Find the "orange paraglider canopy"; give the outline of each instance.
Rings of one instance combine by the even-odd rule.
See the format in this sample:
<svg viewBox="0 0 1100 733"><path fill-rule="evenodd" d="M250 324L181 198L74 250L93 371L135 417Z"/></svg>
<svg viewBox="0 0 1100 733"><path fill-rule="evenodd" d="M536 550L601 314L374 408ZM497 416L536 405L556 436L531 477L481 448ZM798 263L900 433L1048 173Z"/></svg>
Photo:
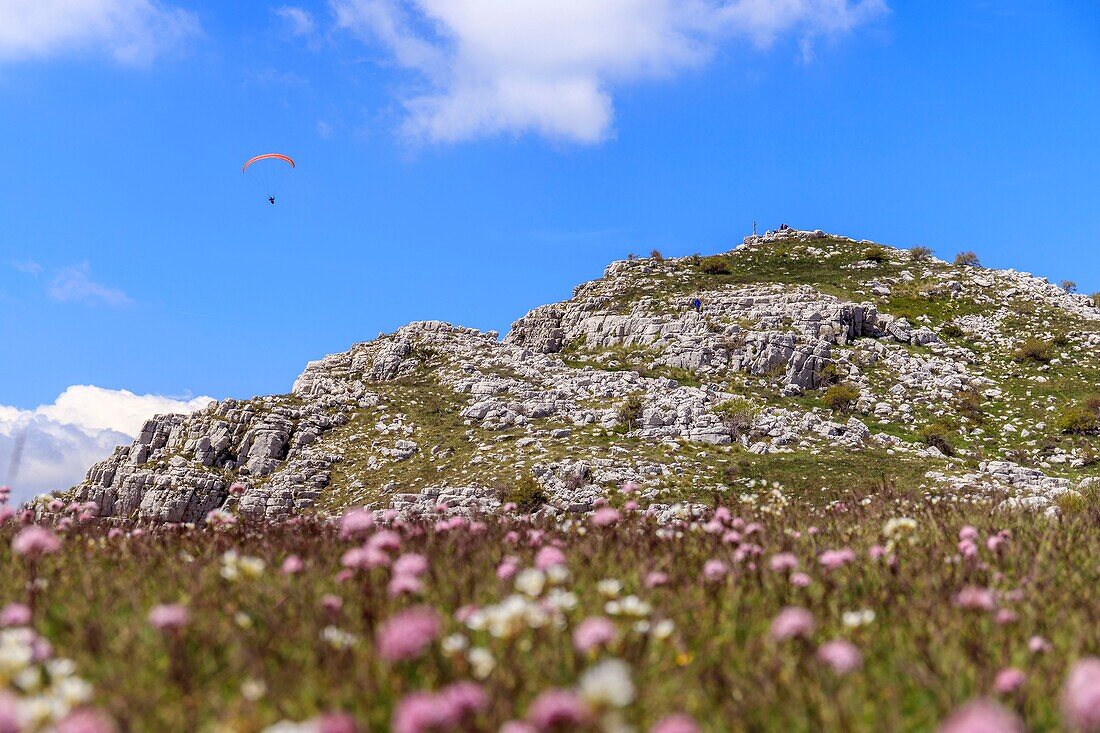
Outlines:
<svg viewBox="0 0 1100 733"><path fill-rule="evenodd" d="M255 156L247 161L242 168L242 172L246 171L252 164L258 161L268 159L274 159L281 160L287 163L292 167L296 167L294 160L288 156L277 153L268 153Z"/></svg>

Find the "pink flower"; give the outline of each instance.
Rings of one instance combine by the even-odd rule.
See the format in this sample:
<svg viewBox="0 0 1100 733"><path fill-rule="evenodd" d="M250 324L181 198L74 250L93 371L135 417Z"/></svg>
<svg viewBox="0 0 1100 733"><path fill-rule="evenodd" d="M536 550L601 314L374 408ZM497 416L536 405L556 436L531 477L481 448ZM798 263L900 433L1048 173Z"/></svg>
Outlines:
<svg viewBox="0 0 1100 733"><path fill-rule="evenodd" d="M417 578L426 573L428 569L428 563L426 559L423 555L412 553L406 553L395 560L392 570L396 575L406 575Z"/></svg>
<svg viewBox="0 0 1100 733"><path fill-rule="evenodd" d="M716 559L710 559L705 562L702 573L705 579L711 582L716 582L725 578L728 572L728 566L720 560Z"/></svg>
<svg viewBox="0 0 1100 733"><path fill-rule="evenodd" d="M1001 552L1003 547L1007 545L1011 537L1011 533L1006 530L1001 530L995 535L989 537L986 541L986 545L989 550L993 552Z"/></svg>
<svg viewBox="0 0 1100 733"><path fill-rule="evenodd" d="M996 623L1000 625L1006 625L1017 622L1019 617L1017 613L1010 609L1000 609L995 616Z"/></svg>
<svg viewBox="0 0 1100 733"><path fill-rule="evenodd" d="M116 729L109 719L97 711L86 709L71 712L56 725L56 733L113 733Z"/></svg>
<svg viewBox="0 0 1100 733"><path fill-rule="evenodd" d="M550 689L539 694L528 708L527 719L540 731L544 732L581 726L588 720L590 713L587 707L577 694L572 691L560 689Z"/></svg>
<svg viewBox="0 0 1100 733"><path fill-rule="evenodd" d="M184 627L189 622L189 613L187 608L180 604L163 604L153 607L148 616L149 623L155 628L162 631L170 631Z"/></svg>
<svg viewBox="0 0 1100 733"><path fill-rule="evenodd" d="M1052 646L1048 640L1041 636L1036 635L1029 638L1028 643L1028 648L1031 653L1036 654L1045 653L1052 650Z"/></svg>
<svg viewBox="0 0 1100 733"><path fill-rule="evenodd" d="M3 690L0 690L0 733L19 733L23 730L19 708L16 698Z"/></svg>
<svg viewBox="0 0 1100 733"><path fill-rule="evenodd" d="M669 579L667 573L659 571L652 571L647 574L644 580L644 584L647 589L652 589L657 587L666 585Z"/></svg>
<svg viewBox="0 0 1100 733"><path fill-rule="evenodd" d="M621 492L625 494L631 494L635 493L640 490L641 486L637 483L633 481L628 481L621 485Z"/></svg>
<svg viewBox="0 0 1100 733"><path fill-rule="evenodd" d="M11 508L1 505L0 506L0 525L5 523L14 516L15 512Z"/></svg>
<svg viewBox="0 0 1100 733"><path fill-rule="evenodd" d="M590 617L581 622L573 632L573 644L575 649L582 653L587 653L595 648L609 644L616 638L617 632L615 625L608 619L603 617Z"/></svg>
<svg viewBox="0 0 1100 733"><path fill-rule="evenodd" d="M504 558L498 566L496 572L497 577L502 580L507 580L513 577L519 569L519 560L513 556L509 556Z"/></svg>
<svg viewBox="0 0 1100 733"><path fill-rule="evenodd" d="M779 553L770 557L769 566L772 571L779 572L784 572L796 569L799 563L796 557L790 553Z"/></svg>
<svg viewBox="0 0 1100 733"><path fill-rule="evenodd" d="M979 533L977 529L970 525L965 525L959 531L958 536L961 541L967 541L976 542L979 538Z"/></svg>
<svg viewBox="0 0 1100 733"><path fill-rule="evenodd" d="M886 547L876 544L869 548L868 553L872 559L880 559L887 555Z"/></svg>
<svg viewBox="0 0 1100 733"><path fill-rule="evenodd" d="M374 527L375 523L371 513L363 509L353 509L346 512L341 518L339 535L341 539L347 539L359 536L368 532Z"/></svg>
<svg viewBox="0 0 1100 733"><path fill-rule="evenodd" d="M525 722L519 721L506 721L501 727L499 733L537 733L537 729Z"/></svg>
<svg viewBox="0 0 1100 733"><path fill-rule="evenodd" d="M296 555L289 555L283 562L281 566L281 572L285 575L291 575L296 574L302 571L304 566L303 561Z"/></svg>
<svg viewBox="0 0 1100 733"><path fill-rule="evenodd" d="M363 546L348 550L341 557L341 564L345 567L351 569L367 569L387 566L390 562L389 556L383 551L374 547Z"/></svg>
<svg viewBox="0 0 1100 733"><path fill-rule="evenodd" d="M354 718L348 714L338 713L327 713L316 720L316 733L358 733L359 728Z"/></svg>
<svg viewBox="0 0 1100 733"><path fill-rule="evenodd" d="M608 527L617 524L621 519L620 513L612 507L601 507L594 512L591 516L592 523L601 527Z"/></svg>
<svg viewBox="0 0 1100 733"><path fill-rule="evenodd" d="M828 569L836 569L848 564L855 560L855 553L849 548L843 548L838 550L828 550L822 553L819 558L820 564Z"/></svg>
<svg viewBox="0 0 1100 733"><path fill-rule="evenodd" d="M810 585L812 581L808 574L800 572L790 574L789 580L790 584L796 587L804 588Z"/></svg>
<svg viewBox="0 0 1100 733"><path fill-rule="evenodd" d="M972 540L968 539L964 539L959 541L957 548L961 555L966 558L972 558L977 556L979 551L978 545Z"/></svg>
<svg viewBox="0 0 1100 733"><path fill-rule="evenodd" d="M1077 661L1071 668L1064 685L1062 693L1062 711L1065 722L1082 733L1100 733L1100 657L1087 657Z"/></svg>
<svg viewBox="0 0 1100 733"><path fill-rule="evenodd" d="M393 531L389 530L383 530L376 533L369 538L366 546L370 548L385 551L395 551L400 548L401 540L400 535Z"/></svg>
<svg viewBox="0 0 1100 733"><path fill-rule="evenodd" d="M413 692L400 700L395 707L391 723L391 733L434 733L451 728L455 721L450 717L450 711L430 692Z"/></svg>
<svg viewBox="0 0 1100 733"><path fill-rule="evenodd" d="M108 540L113 540L118 538L124 535L124 531L120 528L116 527L110 529L107 534Z"/></svg>
<svg viewBox="0 0 1100 733"><path fill-rule="evenodd" d="M390 597L397 597L402 595L419 593L423 587L420 579L412 575L400 574L394 574L389 582L387 590Z"/></svg>
<svg viewBox="0 0 1100 733"><path fill-rule="evenodd" d="M1026 674L1017 668L1009 667L1000 670L995 676L994 685L994 689L998 694L1005 695L1011 694L1015 692L1023 685L1026 680Z"/></svg>
<svg viewBox="0 0 1100 733"><path fill-rule="evenodd" d="M996 604L996 598L995 594L992 590L975 586L966 586L955 596L955 604L961 608L971 610L979 610L990 611L994 609Z"/></svg>
<svg viewBox="0 0 1100 733"><path fill-rule="evenodd" d="M327 612L334 615L339 613L342 608L343 601L341 597L333 594L326 594L321 597L320 602L323 609Z"/></svg>
<svg viewBox="0 0 1100 733"><path fill-rule="evenodd" d="M469 681L461 681L449 685L441 689L437 697L448 711L451 718L458 721L473 716L487 707L490 699L479 684Z"/></svg>
<svg viewBox="0 0 1100 733"><path fill-rule="evenodd" d="M815 628L815 622L811 613L807 610L800 607L789 606L782 609L772 622L770 628L771 635L777 642L799 637L804 638L811 634Z"/></svg>
<svg viewBox="0 0 1100 733"><path fill-rule="evenodd" d="M5 606L0 612L0 627L15 627L28 626L32 620L32 614L29 608L25 605L13 602Z"/></svg>
<svg viewBox="0 0 1100 733"><path fill-rule="evenodd" d="M235 482L229 486L228 493L232 496L240 496L244 494L247 489L246 485L240 482Z"/></svg>
<svg viewBox="0 0 1100 733"><path fill-rule="evenodd" d="M65 506L64 502L59 499L53 499L47 504L47 508L50 512L55 513L61 512Z"/></svg>
<svg viewBox="0 0 1100 733"><path fill-rule="evenodd" d="M15 554L33 558L56 552L60 549L60 541L54 533L45 527L32 525L21 530L12 541L12 549Z"/></svg>
<svg viewBox="0 0 1100 733"><path fill-rule="evenodd" d="M666 717L657 722L650 730L650 733L699 733L700 729L694 720L690 717L684 714L675 714Z"/></svg>
<svg viewBox="0 0 1100 733"><path fill-rule="evenodd" d="M545 571L552 567L566 564L566 559L564 553L559 549L549 545L541 548L537 554L535 560L535 565L537 569Z"/></svg>
<svg viewBox="0 0 1100 733"><path fill-rule="evenodd" d="M862 656L858 648L853 644L845 640L833 640L822 645L817 652L818 659L830 667L835 672L840 675L845 675L858 669L862 666Z"/></svg>
<svg viewBox="0 0 1100 733"><path fill-rule="evenodd" d="M376 645L381 656L388 661L400 661L412 659L421 655L441 632L441 620L436 612L429 607L421 606L401 611L386 621L377 632Z"/></svg>
<svg viewBox="0 0 1100 733"><path fill-rule="evenodd" d="M938 729L938 733L1026 733L1022 721L1014 714L994 702L986 700L976 700L965 705L952 714Z"/></svg>

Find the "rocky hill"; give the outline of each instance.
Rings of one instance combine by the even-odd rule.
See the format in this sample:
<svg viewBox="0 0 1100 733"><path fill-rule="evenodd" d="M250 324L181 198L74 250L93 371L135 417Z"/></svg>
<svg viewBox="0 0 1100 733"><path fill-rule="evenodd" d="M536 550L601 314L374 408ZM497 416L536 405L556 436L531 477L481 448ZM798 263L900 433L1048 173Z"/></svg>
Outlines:
<svg viewBox="0 0 1100 733"><path fill-rule="evenodd" d="M1100 484L1100 310L1096 302L1026 273L949 264L920 249L908 251L821 233L785 229L745 241L729 253L673 259L635 258L610 264L603 278L577 287L571 300L537 308L518 320L505 337L438 322L418 322L308 365L287 395L223 401L190 416L164 415L149 421L136 441L98 464L66 496L99 504L102 515L196 522L218 506L269 519L363 504L405 512L493 510L508 502L549 512L582 512L629 480L637 484L636 499L664 518L727 495L779 508L789 501L841 502L867 495L886 483L950 501L977 498L1054 513L1072 507Z"/></svg>

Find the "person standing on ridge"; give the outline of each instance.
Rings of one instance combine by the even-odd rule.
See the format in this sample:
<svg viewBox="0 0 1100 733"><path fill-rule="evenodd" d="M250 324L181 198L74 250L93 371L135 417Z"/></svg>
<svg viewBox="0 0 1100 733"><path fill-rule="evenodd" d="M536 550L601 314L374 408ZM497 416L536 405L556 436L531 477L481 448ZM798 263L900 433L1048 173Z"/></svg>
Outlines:
<svg viewBox="0 0 1100 733"><path fill-rule="evenodd" d="M692 307L697 313L701 313L701 308L702 304L701 299L695 298L692 302Z"/></svg>

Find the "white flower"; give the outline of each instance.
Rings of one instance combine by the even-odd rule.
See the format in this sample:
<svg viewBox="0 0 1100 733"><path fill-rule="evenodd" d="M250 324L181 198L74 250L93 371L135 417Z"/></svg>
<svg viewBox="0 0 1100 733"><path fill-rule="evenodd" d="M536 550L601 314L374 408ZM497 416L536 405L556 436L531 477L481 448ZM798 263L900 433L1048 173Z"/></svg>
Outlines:
<svg viewBox="0 0 1100 733"><path fill-rule="evenodd" d="M254 624L252 617L248 614L242 611L240 611L234 614L234 621L239 628L246 629L251 628Z"/></svg>
<svg viewBox="0 0 1100 733"><path fill-rule="evenodd" d="M228 550L222 557L221 576L227 580L234 581L242 577L256 577L262 574L265 568L265 563L262 559L241 555L234 550Z"/></svg>
<svg viewBox="0 0 1100 733"><path fill-rule="evenodd" d="M858 611L850 611L842 613L842 620L844 625L849 628L856 628L870 624L875 620L876 616L875 612L870 609L865 609Z"/></svg>
<svg viewBox="0 0 1100 733"><path fill-rule="evenodd" d="M640 599L634 595L625 596L620 602L621 606L621 613L628 616L641 617L647 617L652 611L650 604Z"/></svg>
<svg viewBox="0 0 1100 733"><path fill-rule="evenodd" d="M669 619L664 619L653 624L651 636L659 640L664 640L669 638L675 631L675 623Z"/></svg>
<svg viewBox="0 0 1100 733"><path fill-rule="evenodd" d="M267 692L267 685L262 679L252 678L248 678L241 683L241 693L244 698L249 701L254 702L262 698Z"/></svg>
<svg viewBox="0 0 1100 733"><path fill-rule="evenodd" d="M516 577L515 584L515 588L529 596L536 597L540 595L546 583L546 575L541 571L533 568L529 568L520 572Z"/></svg>
<svg viewBox="0 0 1100 733"><path fill-rule="evenodd" d="M555 565L545 570L548 581L553 585L560 585L566 581L569 576L569 569L563 565Z"/></svg>
<svg viewBox="0 0 1100 733"><path fill-rule="evenodd" d="M480 680L486 679L496 666L495 660L489 650L483 647L473 647L467 653L467 659L471 666L471 670L474 677Z"/></svg>
<svg viewBox="0 0 1100 733"><path fill-rule="evenodd" d="M580 695L588 704L597 709L608 708L621 708L631 704L635 695L635 689L631 679L629 666L623 661L616 659L610 659L601 662L582 673L578 681Z"/></svg>
<svg viewBox="0 0 1100 733"><path fill-rule="evenodd" d="M358 639L356 635L341 629L331 625L324 628L321 633L321 639L334 649L344 650L349 648L357 643Z"/></svg>
<svg viewBox="0 0 1100 733"><path fill-rule="evenodd" d="M600 594L608 598L616 598L621 591L622 585L620 581L616 579L604 579L597 582L597 589Z"/></svg>
<svg viewBox="0 0 1100 733"><path fill-rule="evenodd" d="M450 655L456 654L468 648L469 643L466 637L461 634L456 633L444 637L441 642L441 648L444 653Z"/></svg>

